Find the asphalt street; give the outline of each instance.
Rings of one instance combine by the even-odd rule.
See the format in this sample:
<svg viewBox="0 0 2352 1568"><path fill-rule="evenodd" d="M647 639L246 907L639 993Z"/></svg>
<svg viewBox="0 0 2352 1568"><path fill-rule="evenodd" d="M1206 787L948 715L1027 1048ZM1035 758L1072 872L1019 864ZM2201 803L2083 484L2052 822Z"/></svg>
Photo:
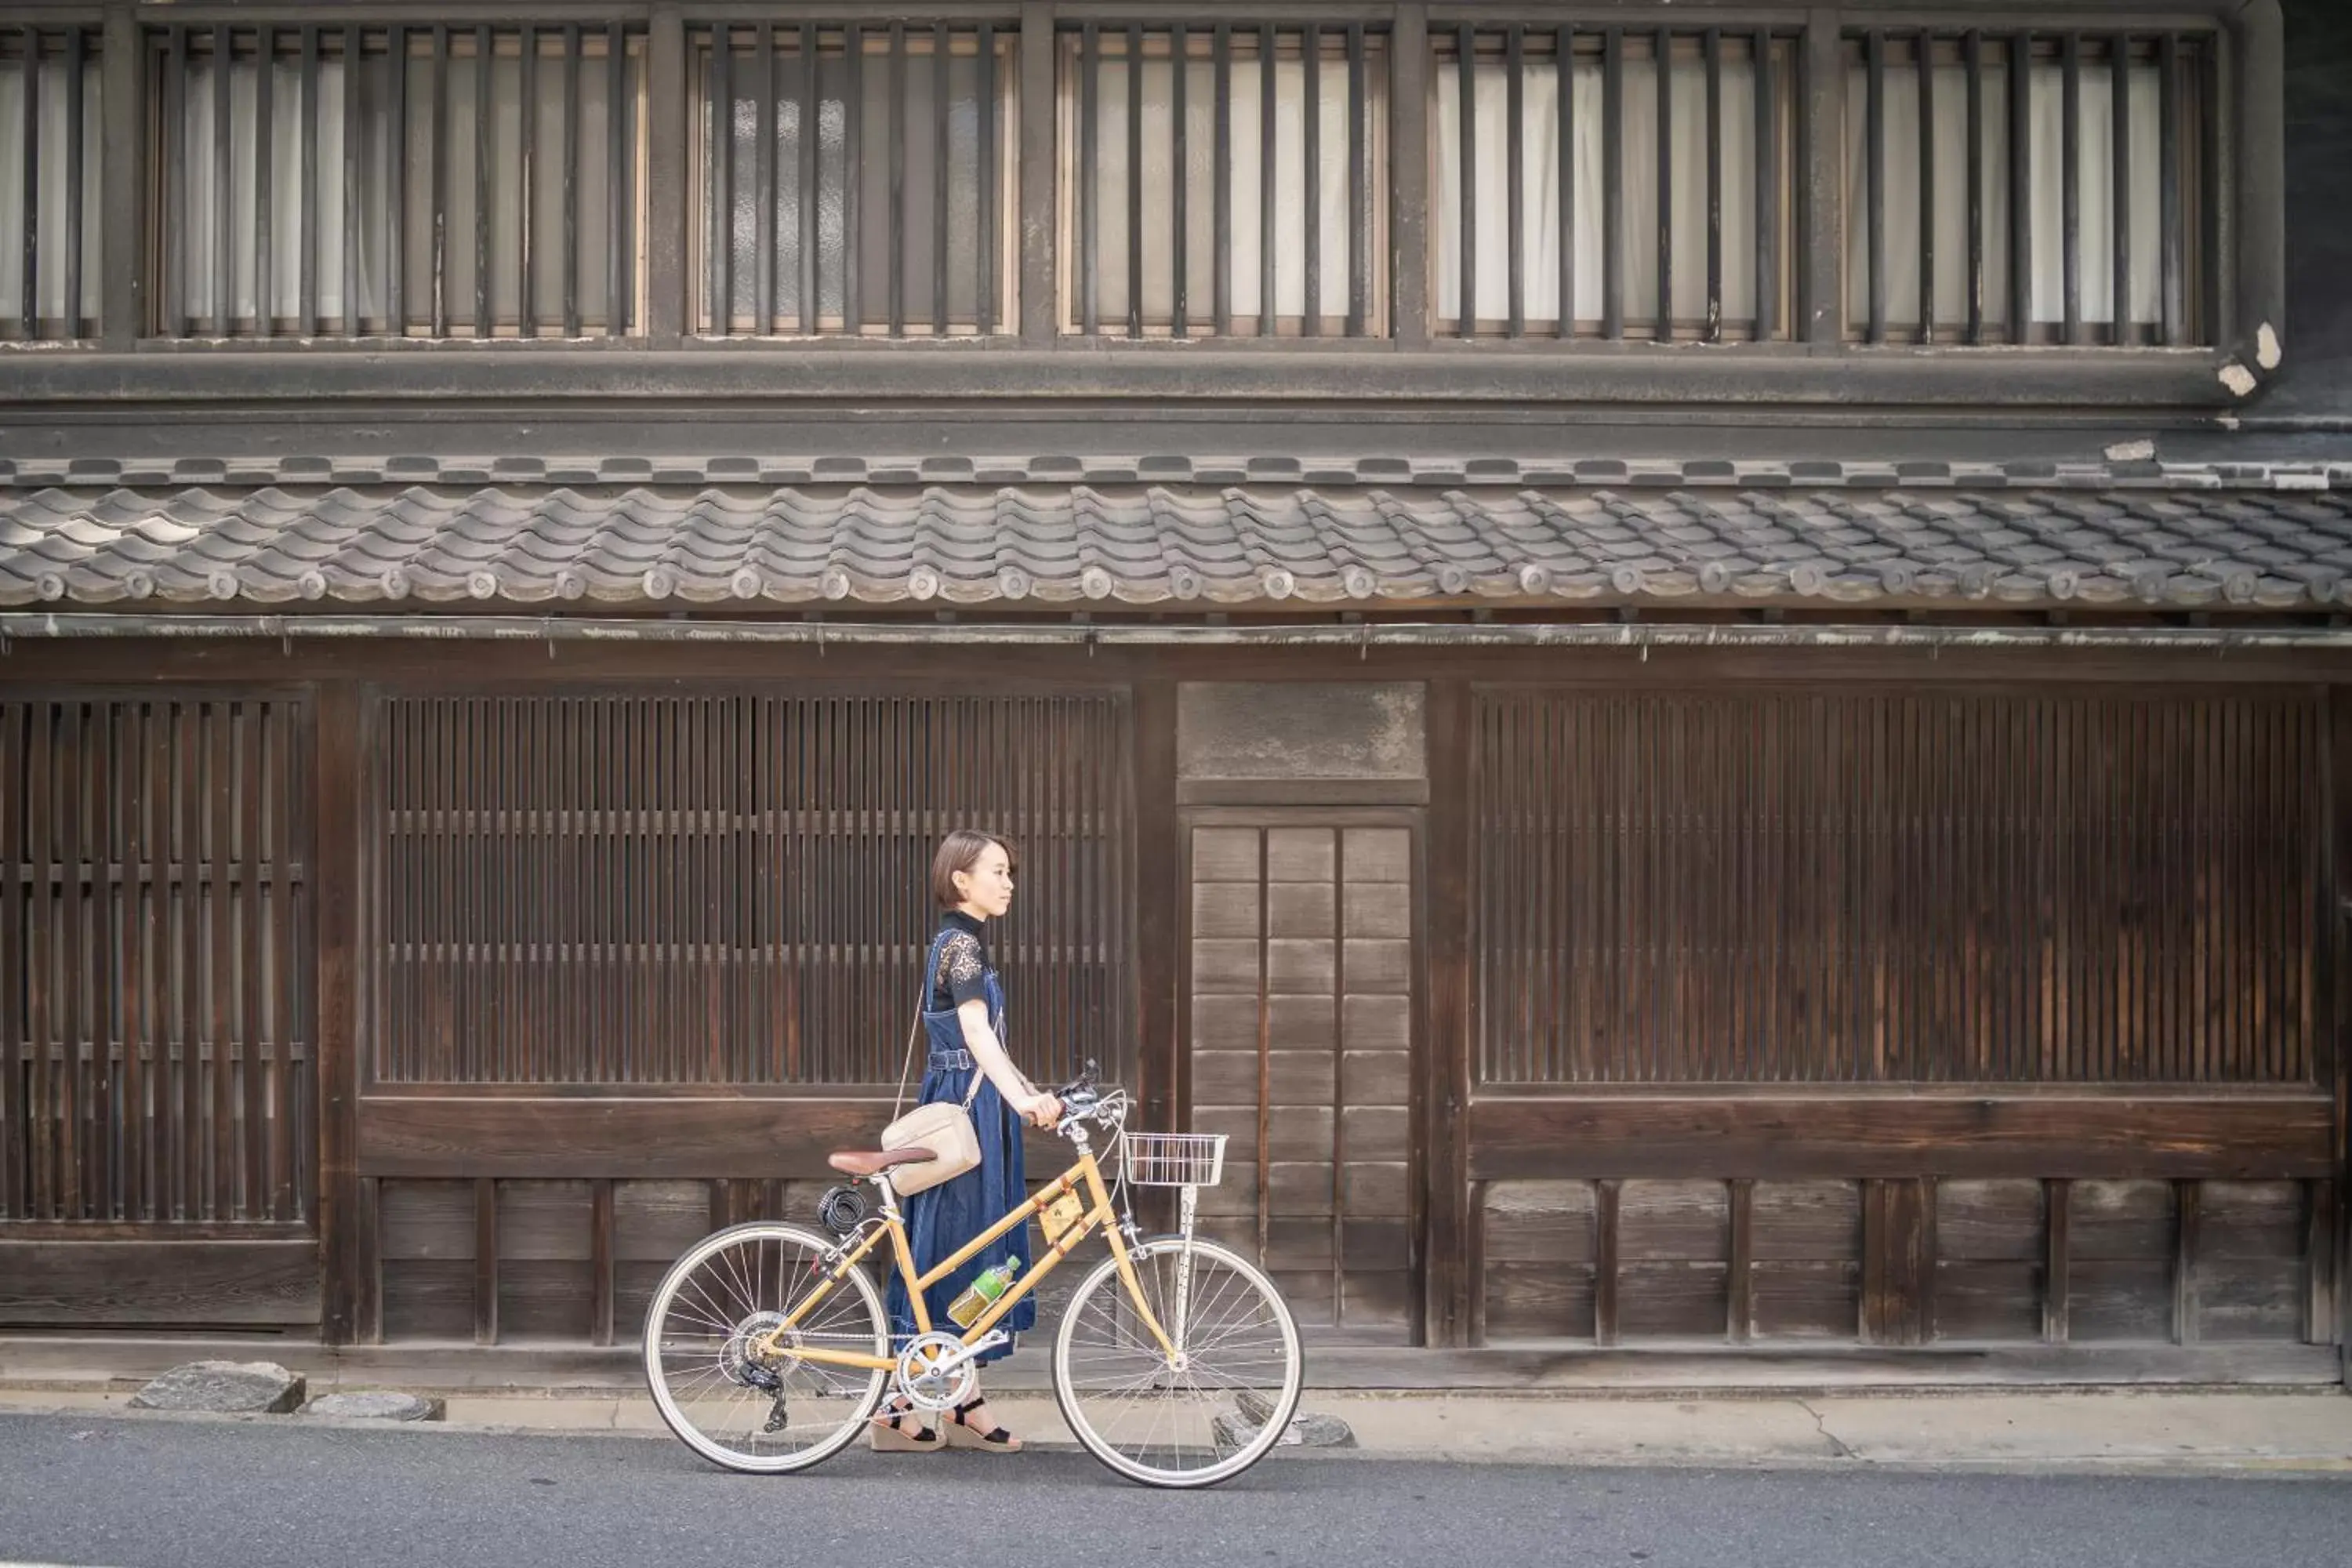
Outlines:
<svg viewBox="0 0 2352 1568"><path fill-rule="evenodd" d="M0 1418L0 1560L129 1568L463 1568L475 1563L541 1568L889 1563L1052 1567L1262 1565L1644 1563L1649 1568L1861 1568L1916 1564L2068 1568L2340 1562L2352 1532L2352 1479L1544 1468L1276 1456L1229 1486L1202 1493L1154 1493L1120 1481L1079 1454L883 1456L853 1450L809 1477L762 1479L720 1473L670 1443L617 1436L512 1436L47 1415Z"/></svg>

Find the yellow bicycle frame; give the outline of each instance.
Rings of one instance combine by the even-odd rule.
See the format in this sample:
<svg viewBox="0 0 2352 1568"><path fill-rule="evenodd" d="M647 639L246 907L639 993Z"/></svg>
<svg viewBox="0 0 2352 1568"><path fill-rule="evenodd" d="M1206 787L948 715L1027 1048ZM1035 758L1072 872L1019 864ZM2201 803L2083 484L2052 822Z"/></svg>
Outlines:
<svg viewBox="0 0 2352 1568"><path fill-rule="evenodd" d="M897 1358L822 1347L783 1345L784 1337L827 1297L887 1235L907 1288L919 1333L932 1331L924 1293L997 1238L1019 1226L1083 1182L1092 1206L1053 1244L1040 1259L963 1332L968 1340L982 1337L1099 1225L1140 1317L1173 1364L1181 1356L1147 1302L1093 1152L1088 1150L1066 1171L948 1258L919 1277L915 1273L909 1245L895 1205L884 1211L882 1226L872 1227L803 1300L791 1306L782 1322L753 1342L758 1354L887 1372L897 1366Z"/></svg>

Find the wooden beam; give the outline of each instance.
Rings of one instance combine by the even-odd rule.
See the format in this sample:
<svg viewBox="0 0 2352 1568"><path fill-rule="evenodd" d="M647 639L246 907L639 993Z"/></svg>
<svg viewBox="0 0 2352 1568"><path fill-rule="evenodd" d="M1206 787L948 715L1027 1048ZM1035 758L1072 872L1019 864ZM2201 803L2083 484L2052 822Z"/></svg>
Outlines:
<svg viewBox="0 0 2352 1568"><path fill-rule="evenodd" d="M1034 348L1052 347L1059 333L1060 310L1057 298L1058 199L1061 186L1057 125L1055 6L1047 0L1024 0L1021 5L1016 59L1019 99L1025 110L1019 115L1017 258L1018 276L1017 323L1022 342Z"/></svg>
<svg viewBox="0 0 2352 1568"><path fill-rule="evenodd" d="M2326 1096L2305 1092L2215 1097L2063 1094L2005 1097L1917 1094L1739 1097L1707 1094L1486 1100L1471 1106L1468 1175L1476 1181L1539 1177L1870 1177L2320 1178L2334 1173L2334 1106Z"/></svg>
<svg viewBox="0 0 2352 1568"><path fill-rule="evenodd" d="M475 1182L476 1215L474 1260L475 1268L474 1296L475 1340L478 1345L495 1344L498 1340L498 1247L497 1181L485 1177Z"/></svg>
<svg viewBox="0 0 2352 1568"><path fill-rule="evenodd" d="M766 1178L783 1173L819 1175L830 1149L868 1147L888 1118L888 1100L787 1098L469 1098L423 1096L372 1098L362 1103L357 1123L360 1170L372 1176L598 1178L732 1177Z"/></svg>
<svg viewBox="0 0 2352 1568"><path fill-rule="evenodd" d="M0 1327L89 1328L144 1326L270 1328L308 1328L320 1323L321 1307L317 1243L305 1238L262 1241L0 1241Z"/></svg>
<svg viewBox="0 0 2352 1568"><path fill-rule="evenodd" d="M1619 1281L1621 1216L1621 1184L1613 1179L1596 1183L1594 1211L1594 1315L1596 1344L1606 1348L1619 1342L1621 1323Z"/></svg>
<svg viewBox="0 0 2352 1568"><path fill-rule="evenodd" d="M679 5L663 3L653 9L646 47L646 314L641 331L656 342L676 343L687 325L687 203L689 98L683 19ZM619 318L620 301L612 302L615 321ZM723 321L725 305L718 305Z"/></svg>

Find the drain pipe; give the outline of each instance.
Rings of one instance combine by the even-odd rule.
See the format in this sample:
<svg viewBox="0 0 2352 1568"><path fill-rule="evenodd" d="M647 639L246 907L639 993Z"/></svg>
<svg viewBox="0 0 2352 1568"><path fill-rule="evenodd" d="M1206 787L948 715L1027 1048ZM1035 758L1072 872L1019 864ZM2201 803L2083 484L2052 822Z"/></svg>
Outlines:
<svg viewBox="0 0 2352 1568"><path fill-rule="evenodd" d="M1616 623L1402 623L1302 624L852 622L480 616L231 616L0 613L0 646L12 639L181 638L220 640L366 640L818 646L1008 646L1078 647L1616 648L2157 649L2209 652L2352 650L2352 626L1965 626L1907 625Z"/></svg>

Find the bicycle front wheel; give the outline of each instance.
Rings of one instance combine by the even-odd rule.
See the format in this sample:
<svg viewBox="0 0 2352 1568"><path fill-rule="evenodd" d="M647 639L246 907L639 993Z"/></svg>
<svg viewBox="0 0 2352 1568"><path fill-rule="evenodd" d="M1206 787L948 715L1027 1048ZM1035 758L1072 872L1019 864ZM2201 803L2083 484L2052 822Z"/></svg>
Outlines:
<svg viewBox="0 0 2352 1568"><path fill-rule="evenodd" d="M1101 1462L1129 1479L1166 1489L1213 1485L1244 1471L1280 1441L1295 1412L1303 1380L1303 1358L1295 1321L1276 1288L1259 1269L1223 1245L1165 1236L1129 1249L1142 1301L1180 1352L1172 1360L1145 1321L1113 1258L1106 1258L1076 1287L1055 1342L1053 1373L1057 1402L1075 1436Z"/></svg>
<svg viewBox="0 0 2352 1568"><path fill-rule="evenodd" d="M803 1359L792 1353L796 1347L818 1347L882 1356L889 1354L886 1309L864 1269L854 1268L811 1306L803 1306L827 1283L829 1243L811 1232L782 1225L757 1222L720 1231L699 1241L670 1268L649 1303L644 1345L644 1366L654 1402L668 1427L693 1450L726 1468L760 1473L791 1472L823 1461L852 1441L881 1402L887 1373ZM770 1353L760 1347L790 1313L797 1315Z"/></svg>

